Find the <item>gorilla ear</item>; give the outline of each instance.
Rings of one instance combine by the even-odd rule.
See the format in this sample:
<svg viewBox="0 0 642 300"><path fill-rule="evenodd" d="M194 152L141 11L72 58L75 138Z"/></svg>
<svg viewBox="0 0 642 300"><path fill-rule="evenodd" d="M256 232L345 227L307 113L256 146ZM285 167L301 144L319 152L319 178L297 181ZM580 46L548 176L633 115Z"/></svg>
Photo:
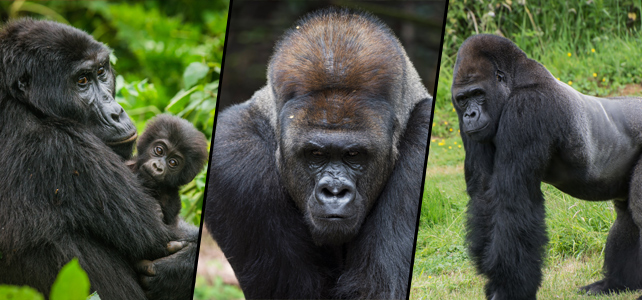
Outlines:
<svg viewBox="0 0 642 300"><path fill-rule="evenodd" d="M499 82L505 81L505 74L500 70L496 70L496 74L495 74L498 81Z"/></svg>

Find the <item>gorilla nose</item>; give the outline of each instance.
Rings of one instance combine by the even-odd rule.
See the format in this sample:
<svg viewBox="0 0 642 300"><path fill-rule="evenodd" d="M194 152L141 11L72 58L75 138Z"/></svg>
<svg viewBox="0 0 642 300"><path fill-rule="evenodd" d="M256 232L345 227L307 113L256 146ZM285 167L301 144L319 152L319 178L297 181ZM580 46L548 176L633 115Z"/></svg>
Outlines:
<svg viewBox="0 0 642 300"><path fill-rule="evenodd" d="M161 174L165 171L164 170L162 163L158 162L159 161L155 161L152 163L152 167L153 167L155 172L159 174Z"/></svg>
<svg viewBox="0 0 642 300"><path fill-rule="evenodd" d="M339 209L348 203L355 199L355 187L353 183L349 181L330 178L322 178L317 187L315 195L319 203L333 210Z"/></svg>
<svg viewBox="0 0 642 300"><path fill-rule="evenodd" d="M111 117L115 122L119 122L120 121L120 117L124 111L125 110L121 107L116 111L111 113Z"/></svg>
<svg viewBox="0 0 642 300"><path fill-rule="evenodd" d="M463 114L465 115L463 116L466 118L471 118L471 119L476 117L476 115L477 115L475 111L472 112Z"/></svg>

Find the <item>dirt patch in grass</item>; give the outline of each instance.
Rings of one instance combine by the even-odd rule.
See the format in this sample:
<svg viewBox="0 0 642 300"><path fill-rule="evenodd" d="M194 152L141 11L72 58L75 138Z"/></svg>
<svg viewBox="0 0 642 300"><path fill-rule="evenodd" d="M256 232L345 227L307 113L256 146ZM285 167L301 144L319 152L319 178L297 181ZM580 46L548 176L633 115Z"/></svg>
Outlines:
<svg viewBox="0 0 642 300"><path fill-rule="evenodd" d="M619 95L612 95L615 96L642 96L642 85L638 84L629 84L625 86L621 89L620 90L618 94Z"/></svg>

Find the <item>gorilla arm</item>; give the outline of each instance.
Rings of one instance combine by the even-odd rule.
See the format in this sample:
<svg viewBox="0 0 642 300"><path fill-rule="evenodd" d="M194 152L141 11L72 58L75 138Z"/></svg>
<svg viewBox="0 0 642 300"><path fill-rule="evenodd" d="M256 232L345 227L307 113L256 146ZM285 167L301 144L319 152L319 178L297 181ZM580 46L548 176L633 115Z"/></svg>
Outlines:
<svg viewBox="0 0 642 300"><path fill-rule="evenodd" d="M348 244L347 272L340 277L336 291L339 297L371 299L398 299L406 297L410 272L413 247L422 181L422 176L425 164L416 163L425 161L432 106L432 100L428 99L417 103L411 114L405 131L402 135L398 149L400 154L393 171L375 206L360 231L365 234L359 234L356 239Z"/></svg>
<svg viewBox="0 0 642 300"><path fill-rule="evenodd" d="M475 183L468 188L472 192L468 210L468 242L471 246L471 255L479 271L490 278L486 286L487 299L533 299L541 280L541 270L543 251L546 243L544 199L540 189L540 183L542 179L552 151L554 133L548 132L557 126L553 121L547 127L542 125L535 114L521 114L517 111L532 111L545 106L540 93L533 91L513 91L514 99L508 100L503 112L494 141L495 147L492 159L492 174L473 177L468 174L475 174L475 169L469 170L468 166L476 159L483 160L489 157L469 157L474 153L470 146L487 151L492 148L489 144L480 145L465 138L467 173L467 182Z"/></svg>
<svg viewBox="0 0 642 300"><path fill-rule="evenodd" d="M267 87L256 92L250 101L230 108L219 115L210 166L206 220L209 231L225 253L234 253L227 258L234 269L246 298L329 298L325 288L327 280L318 266L327 258L313 244L303 219L280 182L275 155L277 142L269 119L260 111L268 111L264 106L272 99ZM314 263L309 263L312 255Z"/></svg>
<svg viewBox="0 0 642 300"><path fill-rule="evenodd" d="M120 158L92 134L82 130L82 125L68 121L39 120L10 103L5 108L22 117L23 122L19 124L8 124L9 128L3 128L3 133L13 134L12 143L3 143L0 148L4 154L0 159L0 163L5 169L0 175L0 207L0 250L3 254L0 266L5 270L0 273L0 283L28 284L47 294L61 266L74 257L79 257L80 264L90 276L92 287L105 299L138 299L144 295L136 283L132 262L145 257L157 257L165 255L165 246L171 238L170 232L156 214L154 199L145 195L132 174L122 163Z"/></svg>
<svg viewBox="0 0 642 300"><path fill-rule="evenodd" d="M157 259L153 261L143 260L136 265L137 270L140 274L141 285L146 291L146 295L148 299L161 300L167 299L168 300L180 298L176 295L185 295L185 299L191 298L189 294L194 284L194 277L189 275L195 274L196 253L198 252L197 243L199 233L199 229L193 225L187 224L184 220L179 219L175 229L175 233L179 240L168 243L167 250L171 255Z"/></svg>

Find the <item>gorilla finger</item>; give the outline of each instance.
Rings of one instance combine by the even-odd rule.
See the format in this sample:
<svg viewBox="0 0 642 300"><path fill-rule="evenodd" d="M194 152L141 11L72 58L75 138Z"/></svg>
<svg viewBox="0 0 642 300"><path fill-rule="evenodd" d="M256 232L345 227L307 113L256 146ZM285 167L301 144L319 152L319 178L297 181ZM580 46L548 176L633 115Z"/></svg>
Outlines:
<svg viewBox="0 0 642 300"><path fill-rule="evenodd" d="M147 276L154 276L156 275L156 271L153 262L148 260L142 260L135 265L135 269L137 272Z"/></svg>
<svg viewBox="0 0 642 300"><path fill-rule="evenodd" d="M184 241L170 241L167 245L167 249L170 253L171 254L175 253L187 246L188 242Z"/></svg>
<svg viewBox="0 0 642 300"><path fill-rule="evenodd" d="M150 277L142 275L140 275L139 278L139 282L140 286L144 289L149 289L150 285Z"/></svg>

